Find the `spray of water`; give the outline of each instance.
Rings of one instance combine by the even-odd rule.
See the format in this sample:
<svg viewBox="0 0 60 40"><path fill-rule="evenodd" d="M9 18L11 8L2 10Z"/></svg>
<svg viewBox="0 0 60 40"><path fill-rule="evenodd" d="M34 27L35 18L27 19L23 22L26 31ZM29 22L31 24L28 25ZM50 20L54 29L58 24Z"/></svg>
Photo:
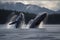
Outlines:
<svg viewBox="0 0 60 40"><path fill-rule="evenodd" d="M27 29L29 29L31 24L33 23L33 19L31 19L26 26Z"/></svg>
<svg viewBox="0 0 60 40"><path fill-rule="evenodd" d="M31 24L26 24L23 22L22 24L21 22L20 28L23 29L29 29L30 25ZM12 23L10 21L7 25L7 29L10 29L15 28L15 24L11 25L8 24ZM39 28L43 28L43 23L42 21L38 27Z"/></svg>

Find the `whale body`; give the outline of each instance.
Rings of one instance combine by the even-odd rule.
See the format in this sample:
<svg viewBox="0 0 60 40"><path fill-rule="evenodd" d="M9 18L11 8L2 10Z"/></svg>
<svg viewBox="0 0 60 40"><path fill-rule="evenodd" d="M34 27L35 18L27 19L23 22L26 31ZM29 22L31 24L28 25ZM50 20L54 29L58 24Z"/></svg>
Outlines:
<svg viewBox="0 0 60 40"><path fill-rule="evenodd" d="M37 27L41 22L42 21L47 17L47 13L42 13L44 14L39 14L33 19L31 25L30 23L30 28L37 28Z"/></svg>
<svg viewBox="0 0 60 40"><path fill-rule="evenodd" d="M23 13L19 13L21 14L17 15L16 20L9 24L10 25L15 24L15 27L18 28L21 26L24 21L24 14Z"/></svg>

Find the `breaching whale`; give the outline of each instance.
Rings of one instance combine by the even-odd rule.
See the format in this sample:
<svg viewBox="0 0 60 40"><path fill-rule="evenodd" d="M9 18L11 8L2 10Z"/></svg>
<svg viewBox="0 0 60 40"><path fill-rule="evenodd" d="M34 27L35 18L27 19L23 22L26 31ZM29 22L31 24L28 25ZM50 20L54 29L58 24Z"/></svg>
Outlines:
<svg viewBox="0 0 60 40"><path fill-rule="evenodd" d="M37 28L37 27L41 22L42 21L47 17L47 13L42 13L44 14L38 14L34 19L30 19L32 20L27 23L30 24L29 28ZM15 24L16 28L22 27L21 26L19 26L23 24L20 24L24 22L24 14L23 13L19 13L21 14L17 15L17 17L15 21L11 23L10 24L10 25Z"/></svg>
<svg viewBox="0 0 60 40"><path fill-rule="evenodd" d="M24 24L24 14L23 13L19 13L21 14L17 15L16 19L14 19L16 20L9 24L10 25L15 24L15 27L18 28L22 25L23 22Z"/></svg>
<svg viewBox="0 0 60 40"><path fill-rule="evenodd" d="M41 22L42 21L47 17L47 13L42 13L44 14L38 14L35 18L30 21L32 21L30 25L30 28L37 28L37 27Z"/></svg>

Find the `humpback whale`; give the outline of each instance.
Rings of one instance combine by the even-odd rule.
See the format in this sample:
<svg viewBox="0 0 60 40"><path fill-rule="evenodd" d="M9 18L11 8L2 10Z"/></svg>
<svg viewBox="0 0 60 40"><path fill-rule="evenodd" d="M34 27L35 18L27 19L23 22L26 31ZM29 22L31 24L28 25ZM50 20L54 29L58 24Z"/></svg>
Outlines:
<svg viewBox="0 0 60 40"><path fill-rule="evenodd" d="M30 25L29 28L37 28L37 27L41 22L42 21L47 17L47 13L42 13L44 14L39 14L33 19L30 20L32 21L29 21L27 25L29 24ZM10 24L10 25L15 24L16 28L22 27L20 26L23 24L20 24L25 22L24 19L24 14L23 13L19 13L21 14L17 15L17 17L15 21L11 23Z"/></svg>
<svg viewBox="0 0 60 40"><path fill-rule="evenodd" d="M23 13L19 13L21 14L17 15L16 19L14 19L16 20L9 24L10 25L15 24L16 29L17 28L21 27L21 26L24 21L24 14Z"/></svg>
<svg viewBox="0 0 60 40"><path fill-rule="evenodd" d="M37 28L37 27L41 22L42 21L46 18L47 14L48 13L44 13L42 14L38 14L32 21L30 25L30 28ZM30 23L30 22L29 21L29 23Z"/></svg>

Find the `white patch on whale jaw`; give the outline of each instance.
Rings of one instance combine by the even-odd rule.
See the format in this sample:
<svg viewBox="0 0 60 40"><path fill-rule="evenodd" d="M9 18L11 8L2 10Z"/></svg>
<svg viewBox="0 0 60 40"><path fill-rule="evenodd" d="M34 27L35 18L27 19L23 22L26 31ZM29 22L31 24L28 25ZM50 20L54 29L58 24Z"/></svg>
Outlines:
<svg viewBox="0 0 60 40"><path fill-rule="evenodd" d="M43 20L38 27L39 28L44 28L43 25L44 25L43 22Z"/></svg>
<svg viewBox="0 0 60 40"><path fill-rule="evenodd" d="M11 29L15 28L15 24L11 25L8 25L13 22L10 22L6 24L8 26L5 28L10 29Z"/></svg>

